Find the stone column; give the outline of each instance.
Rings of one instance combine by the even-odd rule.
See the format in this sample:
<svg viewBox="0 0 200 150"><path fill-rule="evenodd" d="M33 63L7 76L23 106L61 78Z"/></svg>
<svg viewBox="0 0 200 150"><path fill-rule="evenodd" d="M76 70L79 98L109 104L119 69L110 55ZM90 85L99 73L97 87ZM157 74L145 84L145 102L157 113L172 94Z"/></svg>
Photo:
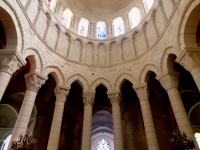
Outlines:
<svg viewBox="0 0 200 150"><path fill-rule="evenodd" d="M159 37L159 32L156 24L155 15L157 10L154 9L152 12L151 17L151 21L153 24L157 37Z"/></svg>
<svg viewBox="0 0 200 150"><path fill-rule="evenodd" d="M41 132L42 130L43 124L46 118L46 116L44 116L40 115L38 118L38 125L36 135L36 144L35 142L34 150L38 150L38 147L40 139Z"/></svg>
<svg viewBox="0 0 200 150"><path fill-rule="evenodd" d="M165 72L160 75L161 76L156 77L160 82L163 87L164 87L168 94L171 104L178 126L180 130L180 131L184 131L188 137L188 138L192 138L195 144L196 148L198 148L198 144L197 144L195 139L193 130L191 124L189 120L184 106L179 92L178 89L179 79L179 73L178 73L174 71L165 71Z"/></svg>
<svg viewBox="0 0 200 150"><path fill-rule="evenodd" d="M42 80L41 76L42 77L40 74L40 78L38 75L34 74L35 75L25 78L26 84L27 89L26 92L21 108L16 122L13 130L11 139L9 144L8 149L10 149L13 139L18 137L21 133L25 133L27 129L28 125L31 115L37 94L38 91L45 82L44 77Z"/></svg>
<svg viewBox="0 0 200 150"><path fill-rule="evenodd" d="M137 56L137 52L135 44L135 39L138 32L138 30L136 30L132 35L131 39L130 37L130 42L134 43L133 44L133 48L135 55L136 56ZM132 41L131 42L131 40L132 40Z"/></svg>
<svg viewBox="0 0 200 150"><path fill-rule="evenodd" d="M2 98L6 88L7 88L7 86L13 73L17 70L23 65L18 61L16 56L8 56L2 55L0 58L0 102Z"/></svg>
<svg viewBox="0 0 200 150"><path fill-rule="evenodd" d="M47 25L44 35L43 39L46 40L46 37L50 27L51 23L51 19L52 19L50 14L48 13L46 13L47 18L48 20L47 21Z"/></svg>
<svg viewBox="0 0 200 150"><path fill-rule="evenodd" d="M154 123L150 106L149 101L149 90L146 84L145 85L138 87L134 87L135 90L140 101L140 102L142 113L144 124L147 141L148 147L149 150L159 150L159 147L156 133Z"/></svg>
<svg viewBox="0 0 200 150"><path fill-rule="evenodd" d="M199 48L195 49L186 49L183 51L182 52L176 60L179 63L188 71L190 72L193 77L194 80L200 92L200 55Z"/></svg>
<svg viewBox="0 0 200 150"><path fill-rule="evenodd" d="M161 10L163 16L166 23L167 25L168 19L164 9L162 0L159 0L158 3L159 6Z"/></svg>
<svg viewBox="0 0 200 150"><path fill-rule="evenodd" d="M146 34L146 30L147 22L145 22L142 27L145 40L146 45L147 47L147 51L149 49L149 45L148 40Z"/></svg>
<svg viewBox="0 0 200 150"><path fill-rule="evenodd" d="M95 94L93 93L83 93L83 97L84 111L83 129L82 138L82 150L91 150L91 141L92 125L92 111L94 102Z"/></svg>
<svg viewBox="0 0 200 150"><path fill-rule="evenodd" d="M55 92L56 98L54 113L52 122L50 134L48 143L47 150L57 150L58 148L60 136L60 132L62 123L64 108L65 103L67 95L68 95L69 91L69 89L65 89L67 88L61 86L57 86L54 92Z"/></svg>
<svg viewBox="0 0 200 150"><path fill-rule="evenodd" d="M60 39L61 33L61 29L60 25L56 24L55 26L56 26L58 34L58 36L56 40L55 50L57 50Z"/></svg>
<svg viewBox="0 0 200 150"><path fill-rule="evenodd" d="M122 100L121 96L119 92L115 93L113 93L108 95L109 98L112 105L112 109L113 123L114 139L114 146L115 150L122 150L124 149L123 142L122 125L121 118L120 105L120 101Z"/></svg>

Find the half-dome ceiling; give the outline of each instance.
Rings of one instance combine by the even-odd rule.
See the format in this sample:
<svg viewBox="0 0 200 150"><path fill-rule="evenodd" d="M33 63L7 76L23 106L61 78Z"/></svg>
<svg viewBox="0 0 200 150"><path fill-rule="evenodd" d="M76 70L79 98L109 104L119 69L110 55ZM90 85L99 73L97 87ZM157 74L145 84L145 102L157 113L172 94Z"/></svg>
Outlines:
<svg viewBox="0 0 200 150"><path fill-rule="evenodd" d="M67 2L68 3L75 8L85 13L90 15L99 16L111 14L117 12L121 10L130 4L133 0L66 0Z"/></svg>

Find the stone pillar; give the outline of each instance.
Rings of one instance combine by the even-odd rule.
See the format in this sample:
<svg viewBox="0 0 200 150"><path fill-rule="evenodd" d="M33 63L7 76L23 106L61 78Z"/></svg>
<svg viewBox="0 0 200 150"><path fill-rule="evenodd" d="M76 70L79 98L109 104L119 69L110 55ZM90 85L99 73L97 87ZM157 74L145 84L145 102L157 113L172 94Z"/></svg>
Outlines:
<svg viewBox="0 0 200 150"><path fill-rule="evenodd" d="M147 22L145 22L142 27L143 28L143 32L145 40L146 45L147 47L147 51L149 49L149 45L148 40L146 34L146 30Z"/></svg>
<svg viewBox="0 0 200 150"><path fill-rule="evenodd" d="M58 34L58 36L56 40L55 50L57 50L60 39L61 33L61 29L60 25L56 24L55 26L56 26Z"/></svg>
<svg viewBox="0 0 200 150"><path fill-rule="evenodd" d="M159 32L157 27L155 17L156 11L155 8L152 12L151 17L151 21L153 24L157 37L159 37Z"/></svg>
<svg viewBox="0 0 200 150"><path fill-rule="evenodd" d="M25 78L26 84L27 89L26 92L21 108L16 122L13 130L11 139L8 147L9 150L12 144L13 139L18 138L18 137L21 133L25 133L27 129L28 125L31 115L35 101L36 96L38 91L45 82L44 78L45 79L46 79L44 76L42 80L42 75L39 76L35 74L34 75L29 77Z"/></svg>
<svg viewBox="0 0 200 150"><path fill-rule="evenodd" d="M108 95L109 98L112 105L112 109L113 123L114 139L114 146L115 150L122 150L124 149L123 142L122 125L121 118L120 105L120 101L122 100L121 96L119 92L115 93L113 93Z"/></svg>
<svg viewBox="0 0 200 150"><path fill-rule="evenodd" d="M163 16L166 23L167 25L168 19L164 9L162 0L159 0L158 3L159 6L161 10Z"/></svg>
<svg viewBox="0 0 200 150"><path fill-rule="evenodd" d="M135 56L137 56L137 52L135 44L135 39L138 32L138 30L137 30L132 34L132 38L131 36L130 41L132 40L134 52L135 54Z"/></svg>
<svg viewBox="0 0 200 150"><path fill-rule="evenodd" d="M199 48L196 49L186 49L182 51L182 52L176 60L176 62L180 63L186 70L190 72L193 77L194 80L200 92L200 55Z"/></svg>
<svg viewBox="0 0 200 150"><path fill-rule="evenodd" d="M132 124L132 122L128 121L126 123L126 139L128 150L135 150L134 134Z"/></svg>
<svg viewBox="0 0 200 150"><path fill-rule="evenodd" d="M148 147L149 150L159 150L159 147L156 133L154 123L150 106L149 101L149 90L146 84L145 85L138 87L134 87L135 90L140 101L140 102L142 113L144 124L147 141Z"/></svg>
<svg viewBox="0 0 200 150"><path fill-rule="evenodd" d="M23 65L18 61L16 56L9 56L1 55L0 58L0 102L2 98L6 88L7 88L7 86L13 73L17 70Z"/></svg>
<svg viewBox="0 0 200 150"><path fill-rule="evenodd" d="M107 43L105 44L107 57L106 58L106 65L110 65L111 64L110 51L110 46L111 42L110 44Z"/></svg>
<svg viewBox="0 0 200 150"><path fill-rule="evenodd" d="M38 147L40 139L41 132L42 130L43 124L46 118L46 116L44 116L40 115L38 118L38 125L36 135L36 144L35 142L34 150L38 150Z"/></svg>
<svg viewBox="0 0 200 150"><path fill-rule="evenodd" d="M188 137L188 138L192 138L195 144L196 148L198 148L198 144L197 144L195 139L193 130L191 124L189 120L184 106L179 92L178 89L179 79L179 73L178 73L174 71L165 71L165 72L160 75L161 76L156 77L160 82L163 87L164 87L168 94L171 104L178 126L180 130L180 131L184 131Z"/></svg>
<svg viewBox="0 0 200 150"><path fill-rule="evenodd" d="M86 53L87 49L86 51L87 44L86 43L82 43L83 48L81 49L83 49L81 55L81 62L85 63L86 59Z"/></svg>
<svg viewBox="0 0 200 150"><path fill-rule="evenodd" d="M58 148L60 136L60 132L62 123L64 108L65 103L67 95L68 95L69 91L69 89L65 89L67 88L61 86L57 86L54 92L55 92L56 98L54 113L52 122L50 134L48 143L47 150L57 150Z"/></svg>
<svg viewBox="0 0 200 150"><path fill-rule="evenodd" d="M51 23L51 19L52 19L50 14L48 13L46 13L47 18L48 20L47 21L47 25L44 35L43 39L46 40L46 37L50 27Z"/></svg>
<svg viewBox="0 0 200 150"><path fill-rule="evenodd" d="M83 129L82 138L82 149L80 150L91 150L91 142L92 126L92 111L94 102L95 94L93 93L83 93L83 97L84 111Z"/></svg>

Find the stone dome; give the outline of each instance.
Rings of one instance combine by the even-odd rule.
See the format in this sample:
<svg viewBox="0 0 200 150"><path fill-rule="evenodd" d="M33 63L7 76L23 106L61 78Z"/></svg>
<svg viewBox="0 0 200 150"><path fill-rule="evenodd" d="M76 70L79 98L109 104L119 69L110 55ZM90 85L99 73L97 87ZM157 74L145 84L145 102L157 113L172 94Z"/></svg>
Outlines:
<svg viewBox="0 0 200 150"><path fill-rule="evenodd" d="M112 14L117 12L127 7L131 2L135 1L137 0L83 0L66 0L66 2L70 4L73 7L77 9L86 14L98 17L99 16Z"/></svg>

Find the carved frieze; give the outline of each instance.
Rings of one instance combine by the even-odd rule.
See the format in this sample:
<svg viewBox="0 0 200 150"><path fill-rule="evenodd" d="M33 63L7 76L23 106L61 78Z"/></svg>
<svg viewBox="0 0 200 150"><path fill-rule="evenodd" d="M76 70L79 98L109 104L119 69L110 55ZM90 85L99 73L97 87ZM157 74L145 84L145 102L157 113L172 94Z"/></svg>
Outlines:
<svg viewBox="0 0 200 150"><path fill-rule="evenodd" d="M10 74L11 75L23 65L17 60L16 56L12 56L11 58L8 56L1 56L0 59L0 71L2 72L6 72Z"/></svg>
<svg viewBox="0 0 200 150"><path fill-rule="evenodd" d="M33 76L25 78L27 90L34 91L34 92L38 92L38 91L45 82L45 80L40 78L36 75L34 74Z"/></svg>

